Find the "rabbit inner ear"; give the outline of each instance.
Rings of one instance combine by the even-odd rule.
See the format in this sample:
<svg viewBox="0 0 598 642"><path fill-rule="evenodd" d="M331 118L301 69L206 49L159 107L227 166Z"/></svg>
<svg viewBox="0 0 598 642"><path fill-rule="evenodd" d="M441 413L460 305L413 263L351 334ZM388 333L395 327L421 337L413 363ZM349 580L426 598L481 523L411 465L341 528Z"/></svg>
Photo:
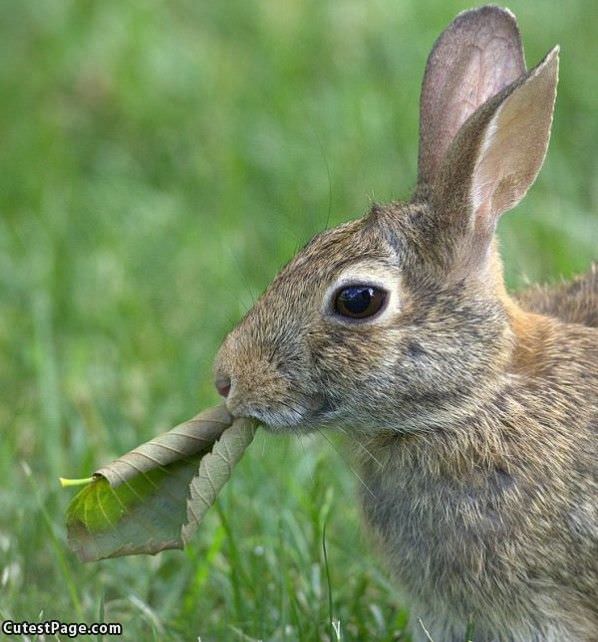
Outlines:
<svg viewBox="0 0 598 642"><path fill-rule="evenodd" d="M468 251L473 254L484 255L501 214L515 206L523 197L534 181L542 165L549 142L558 73L558 47L555 47L538 66L478 110L461 129L450 149L442 169L440 178L432 194L434 211L440 216L439 225L446 225L450 233L466 230L473 231L476 242Z"/></svg>
<svg viewBox="0 0 598 642"><path fill-rule="evenodd" d="M513 91L498 108L487 127L472 177L471 195L474 212L479 220L483 216L486 226L493 227L499 215L515 206L523 197L534 181L543 163L549 142L558 73L558 48L555 48L522 85Z"/></svg>
<svg viewBox="0 0 598 642"><path fill-rule="evenodd" d="M460 14L438 39L428 59L421 93L420 114L419 184L429 184L434 182L446 153L455 136L466 119L481 105L519 77L526 71L521 41L515 17L510 11L494 6L486 6Z"/></svg>

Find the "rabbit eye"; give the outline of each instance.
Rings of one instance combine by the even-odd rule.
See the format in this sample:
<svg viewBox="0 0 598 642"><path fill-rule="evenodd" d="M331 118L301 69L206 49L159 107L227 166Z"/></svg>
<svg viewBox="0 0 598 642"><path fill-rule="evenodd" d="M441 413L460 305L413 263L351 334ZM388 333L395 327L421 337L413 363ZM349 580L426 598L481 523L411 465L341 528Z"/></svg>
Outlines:
<svg viewBox="0 0 598 642"><path fill-rule="evenodd" d="M374 315L382 309L387 297L385 291L369 285L353 285L340 289L336 294L334 300L334 309L335 313L341 316L356 319L362 319L370 317Z"/></svg>

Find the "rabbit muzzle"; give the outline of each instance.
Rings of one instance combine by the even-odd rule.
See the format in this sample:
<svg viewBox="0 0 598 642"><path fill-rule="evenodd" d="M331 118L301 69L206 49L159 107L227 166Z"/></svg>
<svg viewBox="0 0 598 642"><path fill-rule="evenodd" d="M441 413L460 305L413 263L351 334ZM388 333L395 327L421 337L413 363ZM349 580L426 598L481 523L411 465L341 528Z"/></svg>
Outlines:
<svg viewBox="0 0 598 642"><path fill-rule="evenodd" d="M306 431L315 429L327 421L333 412L333 406L328 396L304 379L302 374L309 364L302 364L300 359L276 355L269 351L259 355L252 344L251 350L246 350L244 344L233 337L226 340L216 358L214 370L216 388L224 399L229 412L236 417L250 417L256 419L267 428L278 432L283 430Z"/></svg>

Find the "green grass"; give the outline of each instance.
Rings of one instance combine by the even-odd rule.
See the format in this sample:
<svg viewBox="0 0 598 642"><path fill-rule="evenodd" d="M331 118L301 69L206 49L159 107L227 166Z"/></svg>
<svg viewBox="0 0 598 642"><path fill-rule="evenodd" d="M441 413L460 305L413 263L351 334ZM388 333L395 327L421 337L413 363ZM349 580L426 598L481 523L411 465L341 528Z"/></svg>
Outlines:
<svg viewBox="0 0 598 642"><path fill-rule="evenodd" d="M189 551L79 565L66 546L63 513L73 491L59 489L58 476L85 477L99 465L215 402L210 363L222 338L294 250L325 225L359 215L371 201L406 197L415 178L419 85L426 56L437 33L468 3L440 0L255 0L143 2L41 0L0 5L0 422L0 618L45 619L122 621L126 640L336 640L333 623L339 620L344 640L403 640L407 615L360 532L354 477L342 444L319 437L294 439L259 434ZM529 63L535 63L555 41L562 44L561 82L551 149L541 177L522 205L500 224L508 279L514 288L529 279L553 280L586 269L598 242L596 144L598 139L596 5L592 0L538 2L514 0L508 4L519 16Z"/></svg>

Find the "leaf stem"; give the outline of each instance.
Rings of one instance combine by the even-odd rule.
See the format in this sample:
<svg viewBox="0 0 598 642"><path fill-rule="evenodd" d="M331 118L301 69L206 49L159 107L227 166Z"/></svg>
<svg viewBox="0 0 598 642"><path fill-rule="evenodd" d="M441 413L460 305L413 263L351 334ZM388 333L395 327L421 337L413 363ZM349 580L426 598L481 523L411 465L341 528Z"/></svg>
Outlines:
<svg viewBox="0 0 598 642"><path fill-rule="evenodd" d="M88 484L94 481L94 477L83 478L79 479L69 479L60 477L59 480L60 484L63 488L75 486L80 486Z"/></svg>

